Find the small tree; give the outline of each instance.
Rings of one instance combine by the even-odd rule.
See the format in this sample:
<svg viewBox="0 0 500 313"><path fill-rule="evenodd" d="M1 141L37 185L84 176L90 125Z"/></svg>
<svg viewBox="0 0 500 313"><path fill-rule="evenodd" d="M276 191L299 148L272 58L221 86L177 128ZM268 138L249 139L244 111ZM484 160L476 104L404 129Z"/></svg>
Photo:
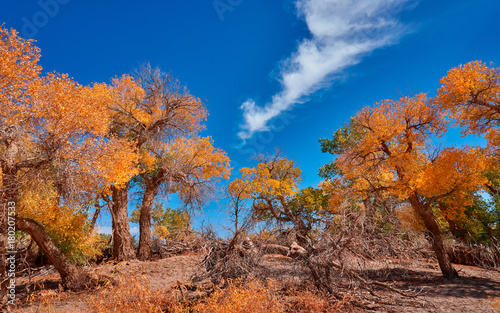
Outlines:
<svg viewBox="0 0 500 313"><path fill-rule="evenodd" d="M228 208L227 212L231 220L234 224L233 231L235 237L240 231L245 229L248 225L251 220L248 215L248 211L247 205L248 197L246 196L248 185L243 183L236 185L236 184L231 186L226 189L226 194L229 201Z"/></svg>
<svg viewBox="0 0 500 313"><path fill-rule="evenodd" d="M312 188L307 188L299 192L298 184L301 179L301 173L300 169L296 167L294 162L282 157L277 153L271 157L260 156L256 159L260 162L255 168L242 168L240 171L243 175L229 184L228 190L233 194L240 194L240 198L249 198L252 202L253 215L258 221L272 220L278 223L292 223L296 233L296 239L302 245L307 246L309 243L309 234L314 224L319 220L319 216L322 212L326 201L321 190Z"/></svg>

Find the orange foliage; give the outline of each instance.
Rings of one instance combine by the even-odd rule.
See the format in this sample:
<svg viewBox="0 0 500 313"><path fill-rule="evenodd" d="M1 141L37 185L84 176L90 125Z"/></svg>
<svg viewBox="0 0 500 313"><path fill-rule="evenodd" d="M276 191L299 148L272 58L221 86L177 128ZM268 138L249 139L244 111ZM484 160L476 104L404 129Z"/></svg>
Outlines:
<svg viewBox="0 0 500 313"><path fill-rule="evenodd" d="M337 165L344 175L345 179L352 180L354 189L361 193L380 191L387 192L404 200L411 194L417 194L431 201L443 198L454 199L454 208L450 215L459 216L471 199L471 193L481 187L485 181L482 175L486 165L480 150L466 147L445 149L432 156L427 153L426 146L433 136L440 136L446 129L446 125L437 106L428 101L425 94L419 94L412 97L403 97L397 101L391 100L382 101L372 108L365 108L356 115L353 124L357 132L363 134L355 146L346 149L337 160Z"/></svg>
<svg viewBox="0 0 500 313"><path fill-rule="evenodd" d="M240 194L241 197L252 199L254 208L261 218L265 219L272 215L276 219L282 221L289 221L292 214L291 202L297 194L299 190L298 185L301 180L301 170L295 166L293 161L283 158L277 157L271 160L264 160L253 168L245 168L239 169L242 175L229 184L228 191L232 194Z"/></svg>
<svg viewBox="0 0 500 313"><path fill-rule="evenodd" d="M26 40L19 37L17 31L0 27L0 89L2 92L0 94L0 118L7 123L17 122L10 116L13 114L19 114L33 102L27 90L34 88L33 81L40 76L41 67L37 64L40 58L40 52L38 48L33 45L33 40Z"/></svg>
<svg viewBox="0 0 500 313"><path fill-rule="evenodd" d="M436 100L442 110L447 110L450 116L456 120L462 126L468 126L463 132L475 134L482 134L489 131L492 128L498 128L498 121L500 121L500 68L489 67L484 63L480 61L473 61L455 68L451 69L445 77L440 80L442 85L438 92Z"/></svg>
<svg viewBox="0 0 500 313"><path fill-rule="evenodd" d="M39 49L34 46L32 40L25 40L17 36L17 32L0 27L0 124L0 161L3 168L17 168L17 176L10 183L18 189L20 198L17 212L19 217L34 219L46 227L50 234L58 240L85 244L91 236L86 235L86 216L83 207L98 193L111 184L123 184L137 173L136 168L137 158L129 142L108 136L112 114L108 107L113 95L112 90L104 84L95 84L91 86L82 86L64 74L51 73L41 76L41 68L37 63L40 57Z"/></svg>
<svg viewBox="0 0 500 313"><path fill-rule="evenodd" d="M200 100L181 88L176 80L156 69L146 66L139 71L135 78L128 75L113 79L112 89L113 99L110 107L113 119L111 132L120 138L133 142L138 160L138 171L142 176L153 177L162 182L168 182L167 188L169 192L177 192L182 199L189 202L194 195L194 190L216 178L229 178L229 159L224 151L214 148L211 137L200 137L195 135L205 127L201 122L207 118L206 108Z"/></svg>
<svg viewBox="0 0 500 313"><path fill-rule="evenodd" d="M458 125L464 127L463 133L468 134L483 135L487 141L488 145L484 152L489 158L489 171L496 172L499 166L500 140L500 130L499 126L500 118L500 68L490 67L480 61L474 61L461 65L450 70L445 77L441 78L441 86L435 101L441 109L446 111L451 118L455 120Z"/></svg>
<svg viewBox="0 0 500 313"><path fill-rule="evenodd" d="M172 180L173 186L171 186L171 190L178 193L179 197L185 201L189 200L193 195L192 190L195 186L205 184L217 178L221 178L228 179L230 174L229 159L224 151L218 148L214 148L211 137L197 137L187 138L179 137L171 143L166 146L166 152L159 155L165 156L161 161L160 167L171 173L183 176L182 178Z"/></svg>
<svg viewBox="0 0 500 313"><path fill-rule="evenodd" d="M207 114L206 109L201 101L180 88L175 80L168 77L164 78L157 70L147 69L136 79L128 75L113 79L112 89L114 94L111 109L114 113L116 130L138 141L138 146L142 146L145 142L158 136L172 138L179 134L194 133L205 128L201 121L206 120ZM150 92L146 92L141 84L142 80L149 85Z"/></svg>
<svg viewBox="0 0 500 313"><path fill-rule="evenodd" d="M339 213L344 206L355 198L352 188L347 187L345 183L342 179L337 178L333 178L328 180L321 182L320 187L328 201L328 210L334 213Z"/></svg>
<svg viewBox="0 0 500 313"><path fill-rule="evenodd" d="M235 179L229 186L230 189L237 189L238 184L239 185L247 184L249 187L246 196L249 197L253 194L258 194L264 197L277 198L281 198L289 200L298 192L298 185L301 180L301 170L295 167L294 162L286 159L279 159L275 161L259 163L255 168L243 168L239 170L242 174L241 179Z"/></svg>

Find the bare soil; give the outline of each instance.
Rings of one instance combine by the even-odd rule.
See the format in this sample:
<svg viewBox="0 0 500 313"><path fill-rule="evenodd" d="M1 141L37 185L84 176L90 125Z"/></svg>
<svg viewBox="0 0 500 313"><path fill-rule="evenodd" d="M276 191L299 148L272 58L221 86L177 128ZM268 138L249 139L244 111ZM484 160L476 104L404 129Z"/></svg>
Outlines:
<svg viewBox="0 0 500 313"><path fill-rule="evenodd" d="M377 273L372 273L372 279L391 283L400 290L411 290L419 295L414 298L407 298L384 290L379 292L383 297L379 300L375 300L371 307L374 312L474 312L500 312L500 306L494 307L496 297L500 297L500 273L496 271L489 271L478 267L458 265L454 265L461 278L453 280L444 279L441 274L437 263L427 261L411 262L401 262L395 261L389 270L379 271L386 277L376 277Z"/></svg>
<svg viewBox="0 0 500 313"><path fill-rule="evenodd" d="M359 304L360 311L377 312L478 312L500 312L500 272L470 266L454 265L462 278L454 280L447 280L441 277L437 263L427 260L410 261L388 260L370 263L363 274L371 279L387 283L400 290L410 291L418 296L409 298L381 288L373 288L376 296L364 291L357 292L363 296ZM17 312L38 312L50 302L50 312L92 312L87 304L92 291L79 293L63 291L59 288L60 278L52 268L45 268L29 281L27 276L20 278L17 286L19 302ZM187 281L194 274L203 258L199 255L188 255L186 256L177 256L150 262L133 261L116 264L105 264L88 270L96 274L118 277L142 276L152 290L166 290ZM306 272L296 264L294 260L278 255L268 255L263 258L262 266L268 268L273 277L282 277L283 282L301 282Z"/></svg>

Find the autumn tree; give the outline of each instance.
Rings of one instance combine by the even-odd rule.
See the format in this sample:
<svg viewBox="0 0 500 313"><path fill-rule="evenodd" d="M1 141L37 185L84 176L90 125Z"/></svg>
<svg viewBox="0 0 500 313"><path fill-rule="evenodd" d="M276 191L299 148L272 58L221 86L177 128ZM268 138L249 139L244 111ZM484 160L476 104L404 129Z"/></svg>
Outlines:
<svg viewBox="0 0 500 313"><path fill-rule="evenodd" d="M234 236L235 236L243 231L250 225L251 221L251 215L249 214L249 210L247 202L249 201L247 194L249 186L245 183L236 184L228 185L225 191L226 193L226 197L229 201L227 208L227 213L232 223L233 221L233 232Z"/></svg>
<svg viewBox="0 0 500 313"><path fill-rule="evenodd" d="M282 157L277 153L273 156L257 156L258 165L253 168L241 168L241 177L234 180L228 187L229 191L234 194L238 193L241 197L250 199L252 203L253 216L260 221L271 220L280 224L292 224L296 234L296 238L299 244L306 246L310 243L310 232L314 224L318 222L326 201L321 190L313 188L299 190L298 185L301 180L301 170L295 166L295 162Z"/></svg>
<svg viewBox="0 0 500 313"><path fill-rule="evenodd" d="M442 272L445 277L452 278L458 276L448 258L439 226L432 208L439 201L446 199L453 203L442 213L452 216L463 214L466 205L472 202L472 193L483 185L485 179L481 174L485 167L484 159L478 149L466 147L462 148L446 148L429 153L427 148L433 137L442 135L447 129L439 108L427 99L424 93L395 100L385 100L372 107L365 107L353 119L350 126L358 135L354 144L345 146L335 160L335 165L345 179L352 181L355 189L362 193L385 192L408 201L413 209L423 221L428 232L431 244L435 252Z"/></svg>
<svg viewBox="0 0 500 313"><path fill-rule="evenodd" d="M201 205L215 179L229 176L229 160L223 151L214 147L211 138L196 135L205 127L202 123L207 114L204 104L185 89L181 87L178 81L171 76L149 66L144 66L134 77L126 75L113 80L113 88L117 96L111 106L114 119L112 132L133 142L139 159L138 168L140 173L135 179L143 191L139 222L140 228L139 248L138 257L143 260L149 259L151 254L151 214L154 201L159 192L176 193L186 205ZM133 258L134 254L130 240L126 202L128 186L113 190L113 233L118 239L114 244L114 257L119 260ZM116 203L115 199L124 199Z"/></svg>
<svg viewBox="0 0 500 313"><path fill-rule="evenodd" d="M0 149L1 181L0 198L1 212L0 233L1 265L5 270L7 208L13 207L16 214L15 218L11 215L9 220L14 220L17 229L28 233L59 272L65 287L78 289L88 282L88 277L70 262L59 249L47 229L58 229L53 223L58 220L70 222L65 229L69 231L82 230L81 223L85 223L74 215L93 194L111 184L119 185L128 180L133 172L134 155L127 141L108 136L110 116L106 114L106 108L111 96L106 85L81 86L65 75L50 73L44 76L40 75L41 68L38 63L40 57L39 50L33 45L33 41L20 38L15 30L0 29ZM2 303L6 303L6 274L2 269ZM119 168L107 166L115 162L121 164ZM68 238L76 238L68 233L58 232Z"/></svg>

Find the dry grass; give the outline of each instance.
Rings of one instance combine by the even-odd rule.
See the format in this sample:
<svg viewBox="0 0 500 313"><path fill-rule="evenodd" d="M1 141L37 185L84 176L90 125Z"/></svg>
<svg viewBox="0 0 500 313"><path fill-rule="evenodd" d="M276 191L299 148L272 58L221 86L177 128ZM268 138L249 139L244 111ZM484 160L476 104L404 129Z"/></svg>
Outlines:
<svg viewBox="0 0 500 313"><path fill-rule="evenodd" d="M222 287L218 287L199 297L186 297L186 292L184 288L175 287L166 292L158 290L154 291L148 287L149 282L141 276L135 276L124 279L118 279L114 285L110 284L100 287L89 295L77 306L61 308L60 304L66 302L73 302L79 296L75 294L60 293L53 290L43 290L28 300L33 303L30 312L50 313L57 312L130 313L154 313L159 312L185 313L189 312L212 313L267 312L275 313L296 312L344 312L349 306L349 297L339 301L312 288L300 288L296 286L286 287L274 280L240 279L230 280Z"/></svg>
<svg viewBox="0 0 500 313"><path fill-rule="evenodd" d="M315 312L349 312L353 311L352 301L356 299L351 295L346 295L340 300L338 300L332 296L325 293L319 292L316 288L310 287L303 290L292 289L286 298L286 312L314 313Z"/></svg>
<svg viewBox="0 0 500 313"><path fill-rule="evenodd" d="M346 297L340 301L326 294L319 292L313 288L304 288L301 291L297 286L289 288L274 280L269 280L263 281L256 279L250 279L246 281L237 279L228 281L224 288L218 288L208 296L192 300L184 301L182 293L171 294L167 307L169 312L181 313L188 312L219 313L269 312L274 312L278 313L285 312L313 313L328 312L342 312L351 311L350 297Z"/></svg>
<svg viewBox="0 0 500 313"><path fill-rule="evenodd" d="M87 303L90 308L91 312L100 313L116 312L131 313L162 313L166 298L161 291L153 291L148 287L149 283L143 276L132 276L118 280L115 286L109 284L104 288L88 298Z"/></svg>
<svg viewBox="0 0 500 313"><path fill-rule="evenodd" d="M74 312L81 312L81 308L76 308L72 310L65 308L61 311L61 303L78 303L80 299L80 294L61 292L57 290L51 289L45 289L45 286L42 284L36 284L33 292L27 296L27 298L23 300L24 304L29 305L29 312L25 309L19 308L13 310L13 312L25 312L48 313L63 312L67 313Z"/></svg>
<svg viewBox="0 0 500 313"><path fill-rule="evenodd" d="M128 313L150 313L163 312L166 299L165 294L158 291L154 291L149 288L149 282L141 276L130 276L125 278L116 278L114 285L109 282L103 286L99 286L95 290L80 293L60 292L51 289L45 290L43 289L30 295L26 301L30 306L29 312L50 313L60 312L69 313L91 312L96 313L109 313L113 312ZM26 310L18 310L18 312L26 312Z"/></svg>
<svg viewBox="0 0 500 313"><path fill-rule="evenodd" d="M242 283L239 279L228 283L227 288L215 290L213 294L204 301L193 306L194 311L210 313L265 312L276 313L283 312L283 304L271 286L266 286L258 281L254 280L247 283Z"/></svg>
<svg viewBox="0 0 500 313"><path fill-rule="evenodd" d="M59 296L58 295L55 291L51 290L46 290L46 291L38 293L39 294L32 294L32 295L28 297L27 302L33 304L31 308L30 312L43 312L45 313L54 312L53 303L58 300ZM34 304L35 303L39 304L36 307Z"/></svg>

